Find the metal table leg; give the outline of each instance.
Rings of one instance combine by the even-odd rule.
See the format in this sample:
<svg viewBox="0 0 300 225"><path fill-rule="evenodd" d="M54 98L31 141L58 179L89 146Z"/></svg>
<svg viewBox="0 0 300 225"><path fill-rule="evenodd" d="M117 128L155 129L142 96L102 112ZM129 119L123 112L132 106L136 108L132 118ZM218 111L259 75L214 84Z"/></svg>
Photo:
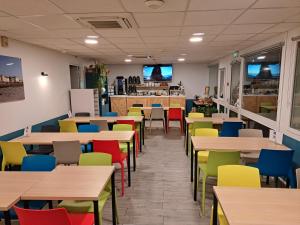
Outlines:
<svg viewBox="0 0 300 225"><path fill-rule="evenodd" d="M116 207L116 200L115 185L115 174L114 171L111 177L111 181L112 193L111 192L112 196L112 217L113 225L116 225L117 224L116 219L117 212Z"/></svg>
<svg viewBox="0 0 300 225"><path fill-rule="evenodd" d="M191 160L191 169L190 174L191 178L190 176L191 182L193 182L193 168L194 170L193 166L193 162L194 158L193 155L194 147L193 149L193 144L191 141L191 155L190 153Z"/></svg>
<svg viewBox="0 0 300 225"><path fill-rule="evenodd" d="M188 156L189 141L189 125L190 124L186 123L186 155Z"/></svg>
<svg viewBox="0 0 300 225"><path fill-rule="evenodd" d="M142 128L143 130L142 126L142 122L140 122L140 134L139 132L140 145L139 144L140 148L140 152L142 152L142 144L143 146L142 139L142 132L143 134Z"/></svg>
<svg viewBox="0 0 300 225"><path fill-rule="evenodd" d="M127 163L128 177L128 187L132 186L131 185L131 175L130 160L130 142L127 142Z"/></svg>
<svg viewBox="0 0 300 225"><path fill-rule="evenodd" d="M100 225L99 213L98 200L94 201L93 200L94 212L94 224L96 225Z"/></svg>
<svg viewBox="0 0 300 225"><path fill-rule="evenodd" d="M11 225L11 220L9 211L5 211L3 212L4 214L5 225Z"/></svg>
<svg viewBox="0 0 300 225"><path fill-rule="evenodd" d="M194 157L195 158L194 161L194 201L197 201L197 188L198 176L197 178L198 172L198 152L196 149Z"/></svg>
<svg viewBox="0 0 300 225"><path fill-rule="evenodd" d="M137 134L134 134L133 139L133 163L134 171L136 171L136 146L135 135Z"/></svg>
<svg viewBox="0 0 300 225"><path fill-rule="evenodd" d="M213 193L213 225L217 225L218 223L218 218L217 211L218 205L218 201L214 192Z"/></svg>

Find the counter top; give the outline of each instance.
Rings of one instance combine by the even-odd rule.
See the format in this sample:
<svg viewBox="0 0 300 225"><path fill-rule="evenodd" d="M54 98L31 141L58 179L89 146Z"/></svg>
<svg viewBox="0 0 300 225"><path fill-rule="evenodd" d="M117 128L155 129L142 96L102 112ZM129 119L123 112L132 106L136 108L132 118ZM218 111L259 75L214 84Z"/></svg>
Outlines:
<svg viewBox="0 0 300 225"><path fill-rule="evenodd" d="M109 97L117 97L132 98L155 98L160 97L164 98L175 97L184 97L186 96L180 95L181 96L173 95L175 96L170 95L164 96L139 96L123 95L114 95Z"/></svg>

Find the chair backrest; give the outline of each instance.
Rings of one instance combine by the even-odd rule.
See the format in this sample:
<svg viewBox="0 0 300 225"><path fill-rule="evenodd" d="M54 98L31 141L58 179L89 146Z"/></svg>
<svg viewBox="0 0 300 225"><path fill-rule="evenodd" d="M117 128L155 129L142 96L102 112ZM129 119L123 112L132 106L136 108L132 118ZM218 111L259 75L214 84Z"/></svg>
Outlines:
<svg viewBox="0 0 300 225"><path fill-rule="evenodd" d="M279 150L261 149L259 157L256 166L259 170L261 175L267 175L277 177L284 176L288 176L292 166L293 155L294 151L292 150Z"/></svg>
<svg viewBox="0 0 300 225"><path fill-rule="evenodd" d="M207 175L210 176L217 176L218 174L218 167L224 165L239 165L240 163L240 152L234 151L236 152L228 152L214 151L210 151L209 154L207 164Z"/></svg>
<svg viewBox="0 0 300 225"><path fill-rule="evenodd" d="M176 108L179 107L180 108L181 107L180 103L170 103L170 107Z"/></svg>
<svg viewBox="0 0 300 225"><path fill-rule="evenodd" d="M60 132L78 132L76 124L76 122L71 120L59 120Z"/></svg>
<svg viewBox="0 0 300 225"><path fill-rule="evenodd" d="M249 187L260 188L261 186L259 170L256 168L248 166L240 165L226 165L222 166L218 166L218 178L217 185L220 186L245 187Z"/></svg>
<svg viewBox="0 0 300 225"><path fill-rule="evenodd" d="M50 155L33 155L31 156L27 156L23 158L23 160L21 170L24 171L52 171L56 166L56 159L54 156Z"/></svg>
<svg viewBox="0 0 300 225"><path fill-rule="evenodd" d="M128 114L126 115L131 116L142 116L141 112L128 112Z"/></svg>
<svg viewBox="0 0 300 225"><path fill-rule="evenodd" d="M60 130L59 126L53 125L42 125L41 130L41 132L59 132Z"/></svg>
<svg viewBox="0 0 300 225"><path fill-rule="evenodd" d="M2 152L3 157L2 162L2 170L5 170L5 166L8 164L17 165L21 165L22 163L23 158L28 155L27 154L26 151L22 143L18 142L4 142L0 141L0 145Z"/></svg>
<svg viewBox="0 0 300 225"><path fill-rule="evenodd" d="M203 118L204 117L204 113L192 112L191 111L188 115L188 118Z"/></svg>
<svg viewBox="0 0 300 225"><path fill-rule="evenodd" d="M132 126L132 129L130 130L134 130L135 128L135 121L133 120L118 120L116 121L117 125L119 124L127 124ZM122 126L120 126L121 131L122 130ZM123 126L124 128L126 127L124 126ZM117 127L119 126L115 126ZM118 128L114 128L116 129Z"/></svg>
<svg viewBox="0 0 300 225"><path fill-rule="evenodd" d="M107 120L90 120L90 124L94 124L98 126L100 130L105 131L109 130L108 125L108 124Z"/></svg>
<svg viewBox="0 0 300 225"><path fill-rule="evenodd" d="M25 209L14 206L14 209L18 217L20 225L55 225L53 224L60 225L72 225L72 223L70 219L66 209L64 208L57 208L53 209L41 210Z"/></svg>
<svg viewBox="0 0 300 225"><path fill-rule="evenodd" d="M104 112L102 116L105 117L117 117L118 115L118 113L116 112Z"/></svg>
<svg viewBox="0 0 300 225"><path fill-rule="evenodd" d="M299 168L297 169L296 170L296 176L297 184L297 188L300 189L300 168Z"/></svg>
<svg viewBox="0 0 300 225"><path fill-rule="evenodd" d="M88 112L77 112L76 114L75 112L75 117L90 117L90 113Z"/></svg>
<svg viewBox="0 0 300 225"><path fill-rule="evenodd" d="M212 118L228 118L228 115L224 113L212 113Z"/></svg>
<svg viewBox="0 0 300 225"><path fill-rule="evenodd" d="M191 124L190 125L191 130L192 128L191 135L191 136L195 136L195 130L199 128L213 128L213 123L210 121L197 121Z"/></svg>
<svg viewBox="0 0 300 225"><path fill-rule="evenodd" d="M182 117L182 112L181 108L169 108L168 115L169 115L169 119L181 119Z"/></svg>
<svg viewBox="0 0 300 225"><path fill-rule="evenodd" d="M93 144L94 152L100 152L110 154L112 157L112 161L113 163L118 162L121 160L121 155L122 153L119 146L119 142L115 140L93 140Z"/></svg>
<svg viewBox="0 0 300 225"><path fill-rule="evenodd" d="M239 137L263 137L263 133L262 130L258 129L240 129L239 132Z"/></svg>
<svg viewBox="0 0 300 225"><path fill-rule="evenodd" d="M100 127L98 125L92 124L82 124L84 125L79 125L78 128L78 132L83 133L96 133L100 131Z"/></svg>
<svg viewBox="0 0 300 225"><path fill-rule="evenodd" d="M161 107L163 106L159 103L154 103L150 105L152 106L150 107Z"/></svg>
<svg viewBox="0 0 300 225"><path fill-rule="evenodd" d="M155 107L151 109L151 113L150 118L153 119L164 119L164 109L161 107Z"/></svg>
<svg viewBox="0 0 300 225"><path fill-rule="evenodd" d="M135 103L137 104L132 104L132 107L143 107L143 104L141 104Z"/></svg>
<svg viewBox="0 0 300 225"><path fill-rule="evenodd" d="M218 137L218 129L208 128L198 128L196 129L195 130L195 136L214 137Z"/></svg>
<svg viewBox="0 0 300 225"><path fill-rule="evenodd" d="M130 107L128 110L128 112L136 112L140 113L141 116L142 114L142 109L138 107Z"/></svg>
<svg viewBox="0 0 300 225"><path fill-rule="evenodd" d="M53 141L54 153L55 158L56 156L57 164L78 164L81 152L81 146L79 141Z"/></svg>
<svg viewBox="0 0 300 225"><path fill-rule="evenodd" d="M81 166L108 166L112 165L112 156L111 154L96 152L92 152L94 153L88 153L82 154L80 155L79 164Z"/></svg>
<svg viewBox="0 0 300 225"><path fill-rule="evenodd" d="M132 131L134 129L132 125L130 124L114 124L113 127L113 131Z"/></svg>
<svg viewBox="0 0 300 225"><path fill-rule="evenodd" d="M230 122L227 121L223 122L222 128L220 136L225 137L238 137L239 133L239 130L243 128L243 123L241 122Z"/></svg>

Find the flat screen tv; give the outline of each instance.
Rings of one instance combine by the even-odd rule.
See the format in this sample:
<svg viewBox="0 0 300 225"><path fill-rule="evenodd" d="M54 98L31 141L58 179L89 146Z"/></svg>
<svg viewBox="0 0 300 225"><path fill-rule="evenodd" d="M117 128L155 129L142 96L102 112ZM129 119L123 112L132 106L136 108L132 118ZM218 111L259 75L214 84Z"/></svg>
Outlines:
<svg viewBox="0 0 300 225"><path fill-rule="evenodd" d="M172 81L173 71L173 66L170 64L157 64L155 65L144 65L143 68L143 72L144 80L145 82L149 81L160 82L168 82Z"/></svg>
<svg viewBox="0 0 300 225"><path fill-rule="evenodd" d="M261 63L251 63L247 64L247 77L251 79L278 79L280 76L280 63L277 63L263 62Z"/></svg>

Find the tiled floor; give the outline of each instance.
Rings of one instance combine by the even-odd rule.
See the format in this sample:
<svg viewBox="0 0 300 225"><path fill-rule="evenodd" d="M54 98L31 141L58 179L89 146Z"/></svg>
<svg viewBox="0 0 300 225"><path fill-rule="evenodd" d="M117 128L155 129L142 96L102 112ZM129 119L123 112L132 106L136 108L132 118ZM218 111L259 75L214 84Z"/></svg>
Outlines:
<svg viewBox="0 0 300 225"><path fill-rule="evenodd" d="M200 217L199 210L199 202L194 202L192 198L192 186L189 175L189 158L186 157L184 149L184 136L181 136L178 128L172 128L166 136L162 129L152 129L151 136L148 129L146 133L145 145L143 149L143 153L139 155L137 168L136 172L132 173L132 187L126 188L124 197L118 197L118 206L121 224L128 225L200 225L209 224L210 206L207 207L207 217ZM105 209L103 223L106 225L111 224L111 211L109 203ZM207 203L211 205L211 200ZM120 175L117 173L118 180Z"/></svg>

